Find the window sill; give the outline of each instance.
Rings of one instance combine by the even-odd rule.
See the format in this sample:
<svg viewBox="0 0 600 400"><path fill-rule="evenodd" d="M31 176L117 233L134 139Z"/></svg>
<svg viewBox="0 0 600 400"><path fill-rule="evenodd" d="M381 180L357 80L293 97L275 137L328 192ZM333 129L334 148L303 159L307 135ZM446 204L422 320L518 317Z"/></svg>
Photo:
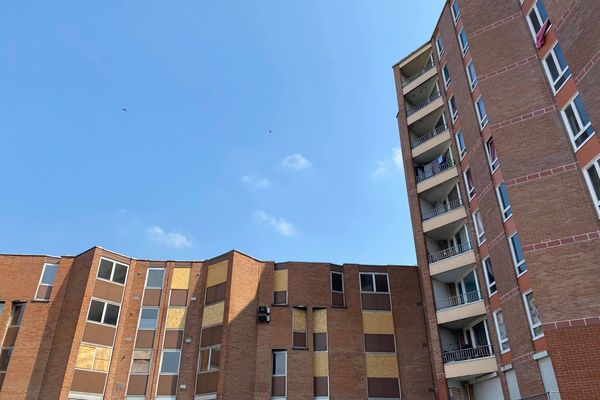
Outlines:
<svg viewBox="0 0 600 400"><path fill-rule="evenodd" d="M302 347L292 346L292 350L295 350L306 351L310 349L307 347Z"/></svg>
<svg viewBox="0 0 600 400"><path fill-rule="evenodd" d="M345 309L348 307L345 305L336 305L332 304L331 307L334 308Z"/></svg>
<svg viewBox="0 0 600 400"><path fill-rule="evenodd" d="M531 338L533 339L531 340L535 341L545 337L545 335L543 332L542 334Z"/></svg>
<svg viewBox="0 0 600 400"><path fill-rule="evenodd" d="M551 84L551 86L554 96L557 96L563 87L564 88L567 82L572 79L572 72L563 83L556 89L554 88L554 84ZM560 79L567 71L564 71L559 78ZM568 71L569 73L571 72L569 71Z"/></svg>
<svg viewBox="0 0 600 400"><path fill-rule="evenodd" d="M125 283L121 283L117 282L107 279L99 277L96 277L96 279L102 281L113 284L123 287L125 286Z"/></svg>
<svg viewBox="0 0 600 400"><path fill-rule="evenodd" d="M517 271L516 270L517 274L517 278L519 278L525 274L525 272L526 274L528 270L526 268L526 270L520 273Z"/></svg>
<svg viewBox="0 0 600 400"><path fill-rule="evenodd" d="M33 303L49 303L50 301L50 299L37 299L37 298L30 301Z"/></svg>
<svg viewBox="0 0 600 400"><path fill-rule="evenodd" d="M287 307L290 305L287 303L283 304L271 304L272 307Z"/></svg>

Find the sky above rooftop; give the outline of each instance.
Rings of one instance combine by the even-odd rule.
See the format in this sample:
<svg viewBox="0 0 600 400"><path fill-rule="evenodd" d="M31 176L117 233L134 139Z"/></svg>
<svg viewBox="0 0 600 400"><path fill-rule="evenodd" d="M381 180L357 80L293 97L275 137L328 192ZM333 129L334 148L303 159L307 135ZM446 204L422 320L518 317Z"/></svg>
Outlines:
<svg viewBox="0 0 600 400"><path fill-rule="evenodd" d="M172 259L207 259L234 248L261 259L386 264L414 264L415 254L404 180L398 150L397 110L392 65L429 39L444 0L409 2L401 0L355 1L340 0L180 1L129 1L4 2L0 14L0 253L76 254L96 245L137 258Z"/></svg>

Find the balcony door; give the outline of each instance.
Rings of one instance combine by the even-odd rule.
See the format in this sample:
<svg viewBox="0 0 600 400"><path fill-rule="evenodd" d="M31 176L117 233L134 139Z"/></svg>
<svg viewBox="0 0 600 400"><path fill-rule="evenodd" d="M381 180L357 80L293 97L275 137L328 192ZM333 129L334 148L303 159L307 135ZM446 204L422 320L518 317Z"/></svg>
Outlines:
<svg viewBox="0 0 600 400"><path fill-rule="evenodd" d="M463 330L464 334L464 338L466 343L476 349L475 357L484 357L492 355L491 347L491 343L489 337L489 333L487 327L486 320L484 319L469 326Z"/></svg>
<svg viewBox="0 0 600 400"><path fill-rule="evenodd" d="M456 292L460 298L462 303L469 303L474 302L480 300L479 291L480 290L475 272L475 270L472 270L459 281L455 282Z"/></svg>

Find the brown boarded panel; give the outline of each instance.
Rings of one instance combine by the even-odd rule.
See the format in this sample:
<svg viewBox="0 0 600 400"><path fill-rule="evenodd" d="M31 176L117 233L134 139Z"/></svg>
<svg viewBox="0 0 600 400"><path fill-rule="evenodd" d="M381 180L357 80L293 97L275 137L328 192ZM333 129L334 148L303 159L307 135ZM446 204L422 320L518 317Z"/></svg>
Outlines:
<svg viewBox="0 0 600 400"><path fill-rule="evenodd" d="M184 289L173 289L171 290L170 299L170 306L186 306L187 304L188 290Z"/></svg>
<svg viewBox="0 0 600 400"><path fill-rule="evenodd" d="M94 287L93 297L112 301L117 303L121 303L123 290L123 286L113 283L102 280L96 280Z"/></svg>
<svg viewBox="0 0 600 400"><path fill-rule="evenodd" d="M218 371L210 372L198 374L197 387L196 393L199 394L210 393L214 393L217 391L218 375Z"/></svg>
<svg viewBox="0 0 600 400"><path fill-rule="evenodd" d="M165 335L163 348L168 349L180 349L182 344L183 336L183 330L166 330Z"/></svg>
<svg viewBox="0 0 600 400"><path fill-rule="evenodd" d="M282 305L287 303L287 291L277 291L275 292L274 293L274 304L282 304Z"/></svg>
<svg viewBox="0 0 600 400"><path fill-rule="evenodd" d="M326 397L329 396L328 385L328 377L315 377L314 380L314 395L317 396L322 396Z"/></svg>
<svg viewBox="0 0 600 400"><path fill-rule="evenodd" d="M210 304L224 300L226 294L227 282L206 288L205 304Z"/></svg>
<svg viewBox="0 0 600 400"><path fill-rule="evenodd" d="M112 346L116 329L116 328L110 326L102 325L86 322L82 341L89 343L97 344L105 346Z"/></svg>
<svg viewBox="0 0 600 400"><path fill-rule="evenodd" d="M364 334L365 348L365 352L395 352L394 335L386 334Z"/></svg>
<svg viewBox="0 0 600 400"><path fill-rule="evenodd" d="M362 296L362 310L391 310L390 304L389 295L386 293L362 293L361 298Z"/></svg>
<svg viewBox="0 0 600 400"><path fill-rule="evenodd" d="M176 395L177 385L177 381L178 375L160 375L159 377L158 384L157 395Z"/></svg>
<svg viewBox="0 0 600 400"><path fill-rule="evenodd" d="M160 304L161 297L162 291L161 289L146 289L144 293L144 296L142 305L145 306L159 306Z"/></svg>
<svg viewBox="0 0 600 400"><path fill-rule="evenodd" d="M222 325L218 325L211 327L202 329L201 340L201 347L205 347L215 345L221 343Z"/></svg>
<svg viewBox="0 0 600 400"><path fill-rule="evenodd" d="M75 369L71 386L71 391L74 391L86 393L103 394L107 374L100 372L79 370Z"/></svg>
<svg viewBox="0 0 600 400"><path fill-rule="evenodd" d="M154 330L139 330L137 334L136 342L135 347L139 349L151 349L153 346L153 344L155 332Z"/></svg>
<svg viewBox="0 0 600 400"><path fill-rule="evenodd" d="M128 395L145 395L147 386L148 379L148 375L130 375L127 392Z"/></svg>
<svg viewBox="0 0 600 400"><path fill-rule="evenodd" d="M286 394L286 377L284 376L273 376L272 379L271 396L285 396Z"/></svg>
<svg viewBox="0 0 600 400"><path fill-rule="evenodd" d="M307 336L305 332L293 332L293 347L298 348L306 348L307 346Z"/></svg>
<svg viewBox="0 0 600 400"><path fill-rule="evenodd" d="M38 299L49 300L52 290L53 286L40 285L39 287L36 295L36 299Z"/></svg>
<svg viewBox="0 0 600 400"><path fill-rule="evenodd" d="M399 386L397 378L368 378L368 397L391 398L400 398L400 393Z"/></svg>
<svg viewBox="0 0 600 400"><path fill-rule="evenodd" d="M0 373L0 390L1 390L4 380L6 373Z"/></svg>
<svg viewBox="0 0 600 400"><path fill-rule="evenodd" d="M333 292L332 293L332 305L334 306L338 306L342 307L346 304L344 302L344 297L343 293Z"/></svg>
<svg viewBox="0 0 600 400"><path fill-rule="evenodd" d="M3 347L13 347L19 330L19 326L12 326L14 327L9 327L7 328L5 336L4 341L2 344Z"/></svg>
<svg viewBox="0 0 600 400"><path fill-rule="evenodd" d="M313 343L314 351L327 351L327 333L314 333L313 336Z"/></svg>

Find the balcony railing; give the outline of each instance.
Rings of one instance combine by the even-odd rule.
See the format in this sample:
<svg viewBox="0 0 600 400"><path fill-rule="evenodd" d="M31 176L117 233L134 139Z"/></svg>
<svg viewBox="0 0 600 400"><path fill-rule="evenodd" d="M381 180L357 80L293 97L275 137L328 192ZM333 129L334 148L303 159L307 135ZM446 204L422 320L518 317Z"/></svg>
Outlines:
<svg viewBox="0 0 600 400"><path fill-rule="evenodd" d="M463 305L481 300L482 299L480 290L466 293L460 295L447 298L442 300L436 301L436 310L441 310Z"/></svg>
<svg viewBox="0 0 600 400"><path fill-rule="evenodd" d="M460 208L463 204L461 199L458 199L451 201L433 209L422 213L422 222L427 220L455 209Z"/></svg>
<svg viewBox="0 0 600 400"><path fill-rule="evenodd" d="M443 359L444 363L453 362L463 361L491 356L493 353L490 345L485 345L481 346L475 347L470 347L458 350L450 351L443 351Z"/></svg>
<svg viewBox="0 0 600 400"><path fill-rule="evenodd" d="M412 82L427 72L434 67L434 64L432 60L429 60L427 64L420 70L407 78L403 79L403 85L405 86Z"/></svg>
<svg viewBox="0 0 600 400"><path fill-rule="evenodd" d="M449 169L456 165L454 160L449 160L439 164L435 164L428 166L422 171L418 169L417 170L416 182L418 183L436 175Z"/></svg>
<svg viewBox="0 0 600 400"><path fill-rule="evenodd" d="M428 255L429 263L433 263L439 261L461 254L466 252L472 250L470 242L462 244L445 249Z"/></svg>
<svg viewBox="0 0 600 400"><path fill-rule="evenodd" d="M557 391L552 391L533 396L525 397L523 397L519 400L560 400L560 393Z"/></svg>
<svg viewBox="0 0 600 400"><path fill-rule="evenodd" d="M431 131L420 137L413 142L411 144L411 148L415 148L420 145L426 142L441 133L445 132L448 128L446 124L442 124Z"/></svg>
<svg viewBox="0 0 600 400"><path fill-rule="evenodd" d="M406 112L407 116L409 116L441 97L441 93L439 92L435 92L428 98L415 105L410 105L406 107Z"/></svg>

